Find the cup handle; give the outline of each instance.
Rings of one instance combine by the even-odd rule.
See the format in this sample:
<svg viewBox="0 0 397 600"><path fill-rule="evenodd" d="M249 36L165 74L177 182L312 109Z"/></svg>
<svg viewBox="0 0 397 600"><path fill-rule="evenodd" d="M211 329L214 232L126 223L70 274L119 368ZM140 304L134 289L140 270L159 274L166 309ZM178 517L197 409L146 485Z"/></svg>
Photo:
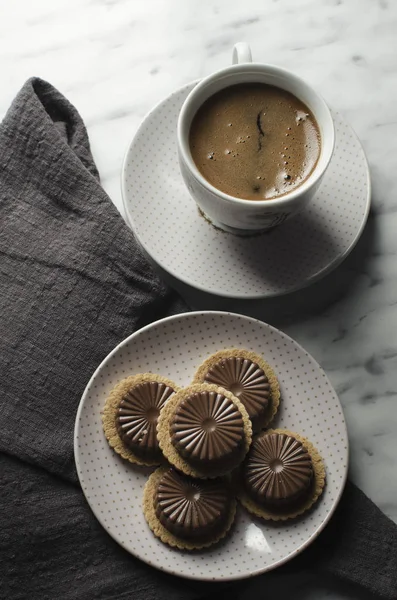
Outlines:
<svg viewBox="0 0 397 600"><path fill-rule="evenodd" d="M232 60L232 64L248 63L252 63L252 55L251 50L249 44L244 42L240 42L235 45L233 49Z"/></svg>

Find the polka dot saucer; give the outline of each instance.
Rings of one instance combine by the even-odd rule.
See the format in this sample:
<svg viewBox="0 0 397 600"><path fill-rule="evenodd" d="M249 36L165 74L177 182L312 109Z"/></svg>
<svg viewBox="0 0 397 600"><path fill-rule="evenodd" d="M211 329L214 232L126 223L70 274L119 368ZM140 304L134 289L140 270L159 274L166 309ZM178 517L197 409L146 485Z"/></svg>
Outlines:
<svg viewBox="0 0 397 600"><path fill-rule="evenodd" d="M271 570L294 557L313 541L329 520L340 498L346 480L348 459L348 438L342 409L336 394L322 369L306 351L287 335L260 321L242 315L210 311L187 313L170 317L151 324L134 333L115 348L95 371L82 396L76 419L74 445L77 470L81 485L90 507L106 531L124 548L136 557L157 568L183 577L204 580L223 581L244 578ZM175 550L164 544L152 534L145 520L141 506L143 489L151 470L133 465L123 460L109 447L102 429L101 414L107 395L119 380L127 376L148 371L165 375L183 387L191 381L198 366L212 353L232 346L246 348L260 354L272 365L279 379L282 398L280 409L273 426L295 431L313 442L323 458L326 469L326 485L322 496L313 509L301 518L277 524L261 522L239 506L235 523L226 539L216 546L192 553Z"/></svg>
<svg viewBox="0 0 397 600"><path fill-rule="evenodd" d="M350 253L360 236L366 222L370 205L370 182L368 166L361 144L352 130L339 114L334 114L336 141L334 154L321 186L308 208L304 212L275 229L255 237L239 237L216 229L201 216L182 179L178 165L176 131L178 114L187 95L196 83L192 83L179 89L159 104L148 114L139 128L126 155L122 171L122 193L126 215L137 239L150 259L171 275L184 283L205 292L226 297L243 299L264 298L285 294L309 285L332 270Z"/></svg>

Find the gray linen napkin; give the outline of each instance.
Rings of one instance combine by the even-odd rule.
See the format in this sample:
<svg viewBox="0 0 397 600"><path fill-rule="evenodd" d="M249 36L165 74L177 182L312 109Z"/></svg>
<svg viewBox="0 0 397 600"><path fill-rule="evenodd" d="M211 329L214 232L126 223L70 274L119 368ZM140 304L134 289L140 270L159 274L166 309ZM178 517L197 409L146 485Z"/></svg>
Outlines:
<svg viewBox="0 0 397 600"><path fill-rule="evenodd" d="M78 484L73 457L73 426L78 403L85 386L95 368L118 342L147 322L186 309L180 299L163 285L143 258L131 234L100 185L84 125L75 108L47 82L32 78L22 88L0 127L0 558L0 596L15 600L19 598L42 599L103 598L168 599L204 597L216 593L225 586L194 583L160 573L126 553L104 532L90 511ZM336 515L315 544L287 566L261 578L266 585L278 577L307 570L348 581L361 593L370 591L382 598L397 598L397 527L353 485L349 483ZM229 598L245 590L244 582L228 590Z"/></svg>

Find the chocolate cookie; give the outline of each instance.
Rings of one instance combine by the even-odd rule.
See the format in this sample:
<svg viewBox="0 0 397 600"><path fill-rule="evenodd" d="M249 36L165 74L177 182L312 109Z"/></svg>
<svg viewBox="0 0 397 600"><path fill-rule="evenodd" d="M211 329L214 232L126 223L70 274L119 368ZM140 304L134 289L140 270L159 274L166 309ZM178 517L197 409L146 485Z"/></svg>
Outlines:
<svg viewBox="0 0 397 600"><path fill-rule="evenodd" d="M243 470L244 482L248 495L261 505L275 508L295 505L308 494L313 475L313 467L311 457L300 441L288 435L280 433L272 433L259 436L252 445L246 460Z"/></svg>
<svg viewBox="0 0 397 600"><path fill-rule="evenodd" d="M268 425L273 418L277 411L280 399L280 392L277 379L271 367L264 361L262 357L252 352L242 349L226 349L212 355L199 367L194 378L195 383L203 382L218 385L232 392L242 403L247 411L252 423L253 431L256 432Z"/></svg>
<svg viewBox="0 0 397 600"><path fill-rule="evenodd" d="M131 462L143 465L158 465L162 459L162 454L158 444L156 428L159 415L162 408L178 389L175 383L158 375L150 373L146 373L129 377L119 382L107 399L102 419L105 434L111 447L124 458Z"/></svg>
<svg viewBox="0 0 397 600"><path fill-rule="evenodd" d="M250 445L252 432L248 414L238 399L229 392L214 385L202 384L190 386L181 390L170 399L159 419L157 432L160 446L166 459L177 468L187 474L196 477L216 477L230 471L242 461Z"/></svg>
<svg viewBox="0 0 397 600"><path fill-rule="evenodd" d="M286 430L271 430L260 433L254 440L241 469L241 488L239 496L243 505L251 512L266 519L283 520L296 516L309 509L319 497L324 486L325 478L325 469L321 458L311 443L301 436Z"/></svg>
<svg viewBox="0 0 397 600"><path fill-rule="evenodd" d="M212 545L224 537L231 526L235 517L236 502L230 491L228 481L221 479L201 480L191 478L178 472L172 468L163 467L156 470L150 477L144 489L143 508L145 517L152 531L165 543L184 549L196 549Z"/></svg>

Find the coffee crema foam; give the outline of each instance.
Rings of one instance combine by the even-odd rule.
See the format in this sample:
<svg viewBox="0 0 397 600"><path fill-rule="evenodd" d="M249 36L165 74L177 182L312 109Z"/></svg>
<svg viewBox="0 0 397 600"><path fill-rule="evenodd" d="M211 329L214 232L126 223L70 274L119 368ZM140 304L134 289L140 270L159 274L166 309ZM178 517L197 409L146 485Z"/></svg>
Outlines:
<svg viewBox="0 0 397 600"><path fill-rule="evenodd" d="M205 101L193 118L189 139L191 153L196 166L207 181L220 190L237 198L251 200L270 200L288 193L303 184L314 170L320 154L320 137L318 125L311 111L297 98L285 90L265 84L247 83L228 87L215 94Z"/></svg>

